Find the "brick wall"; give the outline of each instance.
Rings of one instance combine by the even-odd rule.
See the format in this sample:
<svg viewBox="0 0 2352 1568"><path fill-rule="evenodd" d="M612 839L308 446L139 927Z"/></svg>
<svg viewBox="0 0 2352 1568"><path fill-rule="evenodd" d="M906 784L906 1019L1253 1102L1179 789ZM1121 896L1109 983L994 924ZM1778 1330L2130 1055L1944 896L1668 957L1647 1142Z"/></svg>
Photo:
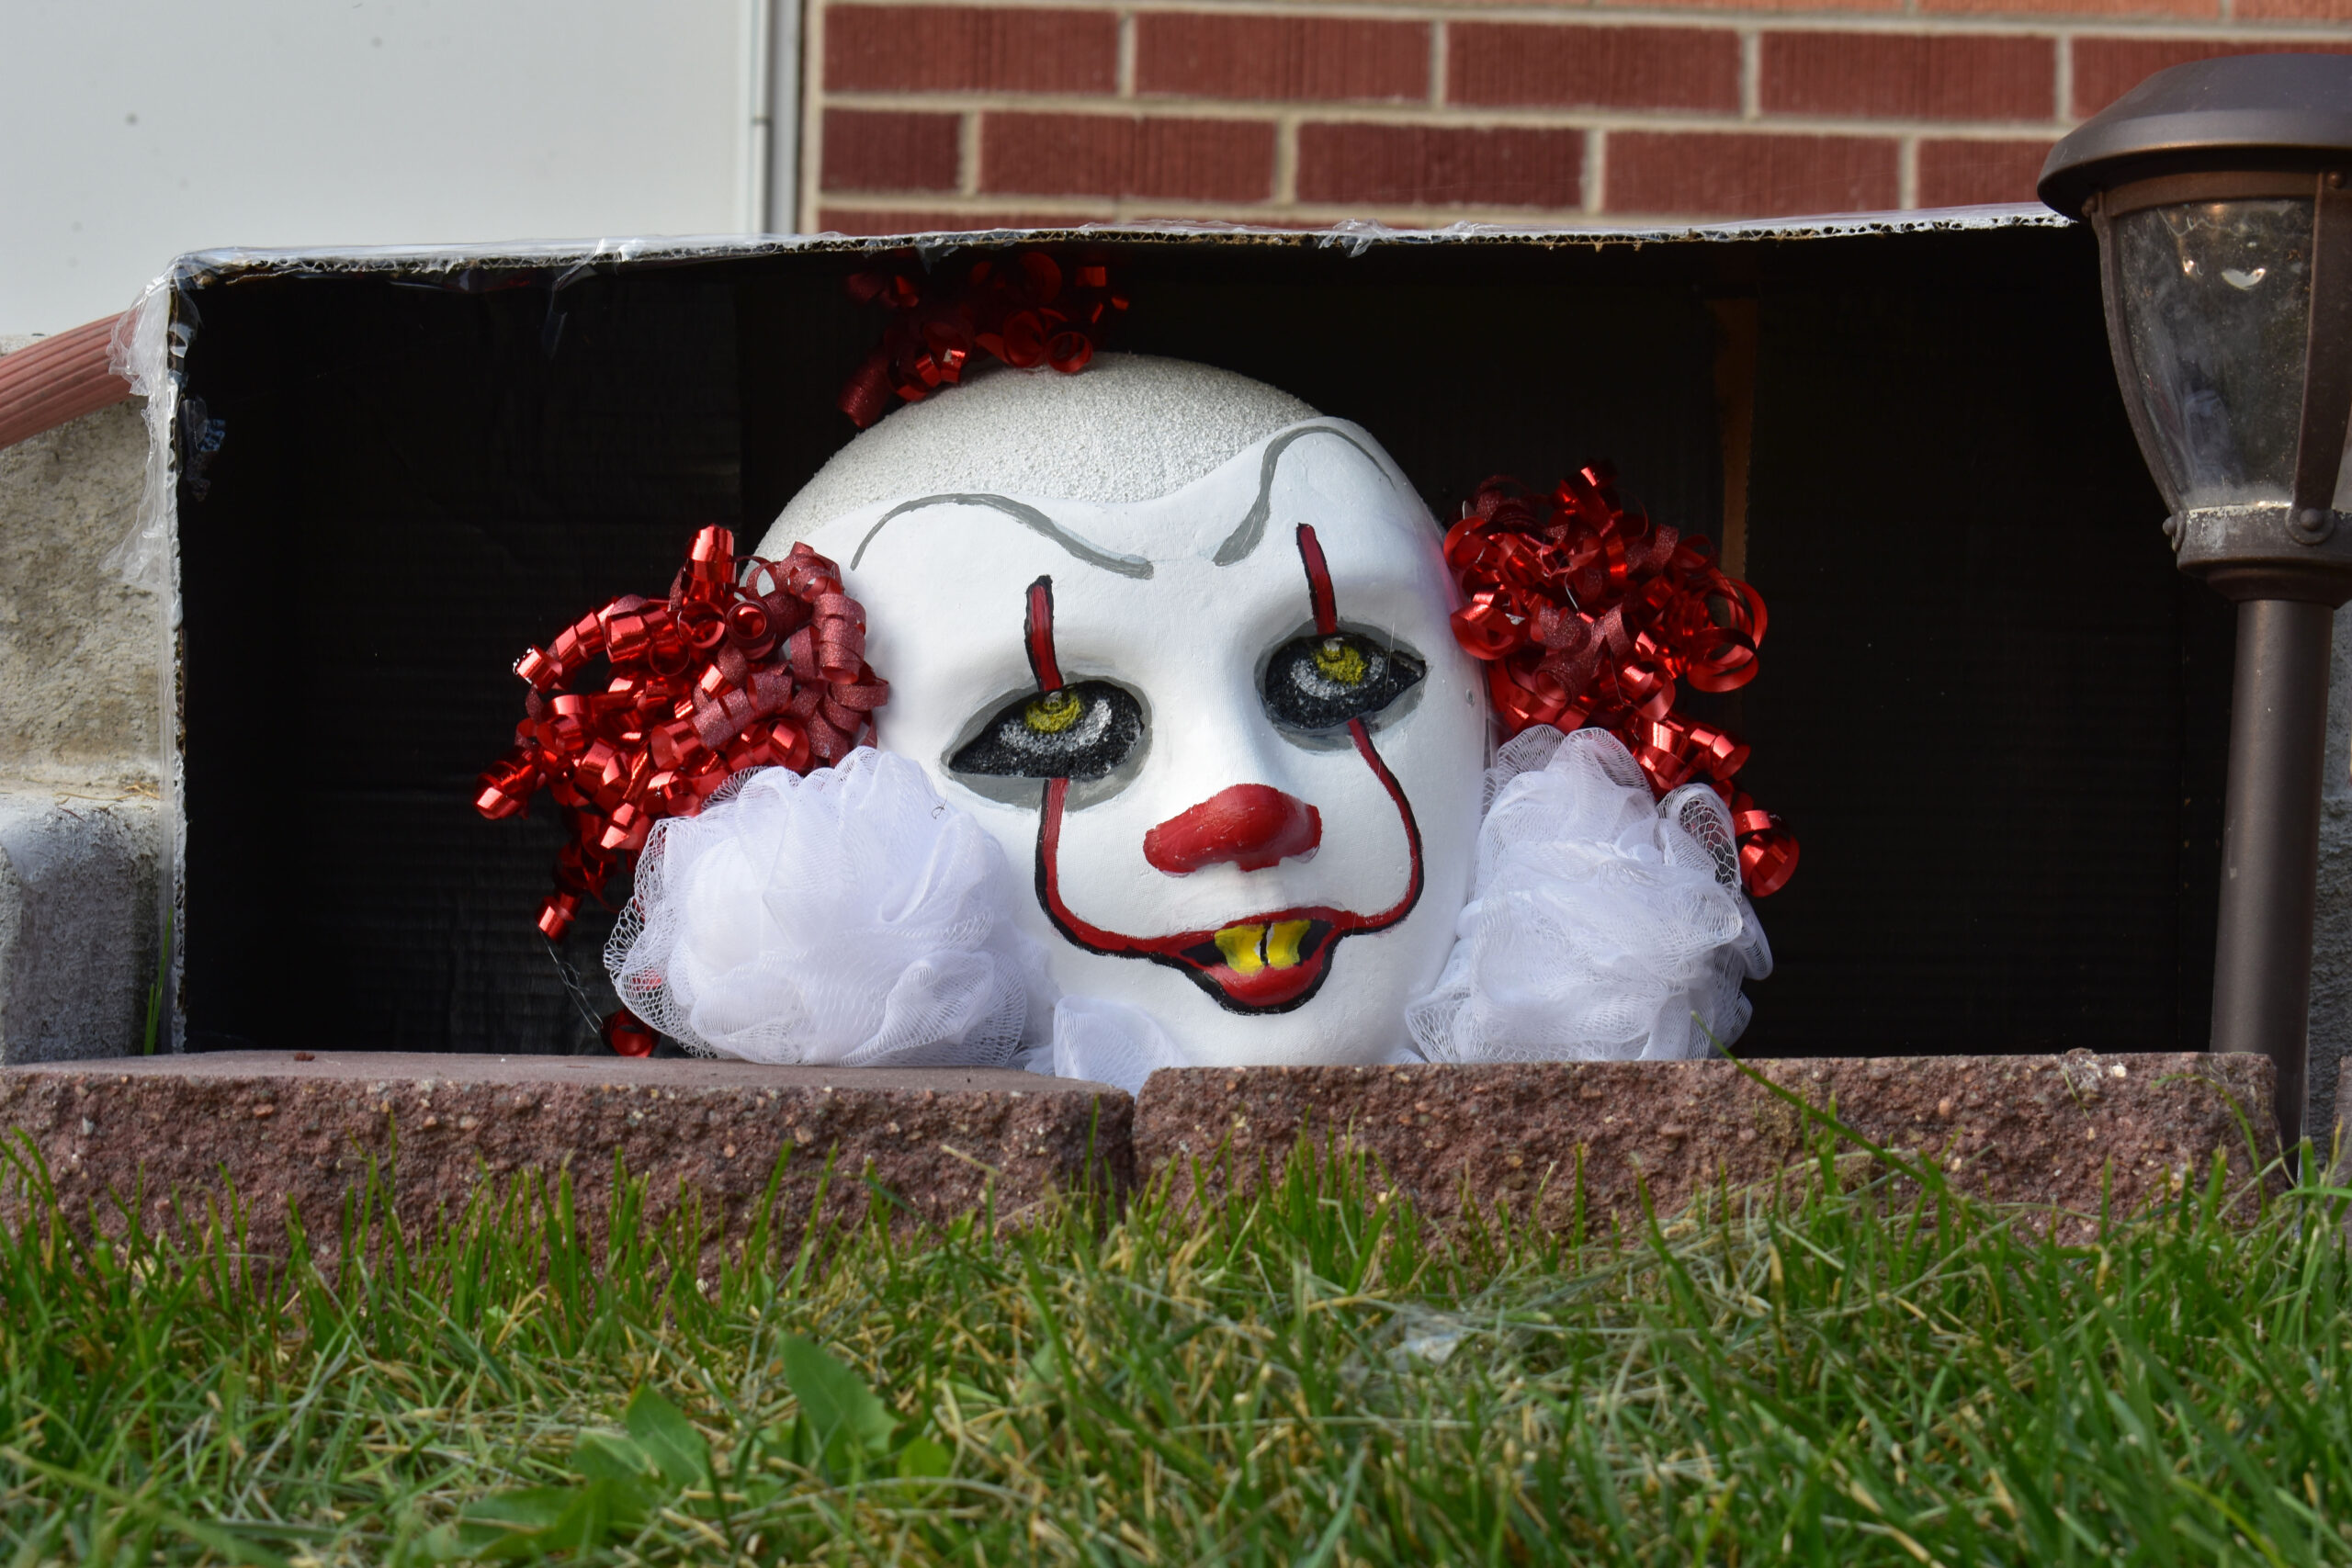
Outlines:
<svg viewBox="0 0 2352 1568"><path fill-rule="evenodd" d="M1355 216L1415 226L1473 220L1615 223L2027 201L2049 142L2154 70L2204 55L2282 50L2352 51L2352 0L1654 0L1639 5L1429 0L1388 6L1318 0L971 5L951 0L808 0L800 226L861 232L1179 216L1315 226Z"/></svg>

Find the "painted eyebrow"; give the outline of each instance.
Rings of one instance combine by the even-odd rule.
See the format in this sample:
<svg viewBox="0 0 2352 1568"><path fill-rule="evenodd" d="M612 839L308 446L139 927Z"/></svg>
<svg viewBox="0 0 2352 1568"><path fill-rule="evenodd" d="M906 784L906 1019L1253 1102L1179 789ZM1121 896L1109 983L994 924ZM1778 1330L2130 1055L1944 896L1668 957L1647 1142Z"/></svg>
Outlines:
<svg viewBox="0 0 2352 1568"><path fill-rule="evenodd" d="M1143 557L1107 551L1069 531L1044 513L1010 498L988 493L945 493L911 500L895 506L876 522L862 539L849 566L855 570L876 535L894 519L915 511L940 505L972 505L998 512L1058 546L1078 560L1104 570L1135 579L1148 580L1155 574L1152 563Z"/></svg>
<svg viewBox="0 0 2352 1568"><path fill-rule="evenodd" d="M1272 443L1262 456L1259 490L1253 506L1211 558L1218 568L1235 564L1249 557L1263 540L1271 513L1271 488L1281 457L1292 444L1309 435L1324 434L1340 439L1367 458L1393 488L1394 482L1367 448L1340 429L1326 425L1310 425L1286 433Z"/></svg>

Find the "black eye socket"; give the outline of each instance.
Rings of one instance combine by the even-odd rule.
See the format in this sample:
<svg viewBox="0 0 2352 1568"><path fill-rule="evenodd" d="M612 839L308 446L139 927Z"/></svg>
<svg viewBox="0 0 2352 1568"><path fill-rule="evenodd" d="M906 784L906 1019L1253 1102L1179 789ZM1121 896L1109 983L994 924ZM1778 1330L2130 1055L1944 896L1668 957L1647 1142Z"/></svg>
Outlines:
<svg viewBox="0 0 2352 1568"><path fill-rule="evenodd" d="M1263 676L1263 698L1270 712L1279 724L1301 730L1327 730L1382 711L1423 678L1425 667L1416 656L1351 632L1298 637L1275 649Z"/></svg>
<svg viewBox="0 0 2352 1568"><path fill-rule="evenodd" d="M987 722L978 736L952 755L948 765L956 772L985 775L1088 781L1106 776L1128 759L1142 738L1143 717L1139 705L1130 693L1104 682L1081 682L1048 694L1032 694L1007 705Z"/></svg>

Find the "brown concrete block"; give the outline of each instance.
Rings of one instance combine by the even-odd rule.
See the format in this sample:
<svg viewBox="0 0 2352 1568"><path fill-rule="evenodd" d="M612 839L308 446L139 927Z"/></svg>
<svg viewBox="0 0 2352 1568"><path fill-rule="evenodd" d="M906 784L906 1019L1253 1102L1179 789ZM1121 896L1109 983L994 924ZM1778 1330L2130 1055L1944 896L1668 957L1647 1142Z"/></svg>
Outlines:
<svg viewBox="0 0 2352 1568"><path fill-rule="evenodd" d="M65 1211L119 1224L108 1193L141 1193L151 1221L162 1218L175 1190L195 1205L230 1182L253 1205L254 1250L282 1258L287 1200L297 1201L313 1240L331 1244L344 1194L364 1180L371 1156L390 1168L404 1227L456 1213L481 1179L570 1168L577 1209L593 1231L605 1216L616 1152L631 1175L648 1179L647 1212L657 1220L676 1210L682 1188L697 1191L714 1244L741 1235L786 1144L792 1145L775 1227L789 1246L810 1213L828 1153L836 1168L828 1215L853 1216L870 1201L864 1172L933 1222L978 1207L993 1177L998 1213L1010 1214L1081 1179L1091 1158L1096 1180L1122 1190L1131 1182L1130 1099L1109 1086L1004 1071L781 1068L719 1061L405 1054L244 1052L0 1068L0 1128L21 1130L45 1161ZM0 1209L21 1212L13 1180Z"/></svg>
<svg viewBox="0 0 2352 1568"><path fill-rule="evenodd" d="M1108 10L913 5L833 5L824 10L823 85L829 92L977 92L1106 94L1116 90L1119 22Z"/></svg>
<svg viewBox="0 0 2352 1568"><path fill-rule="evenodd" d="M1262 1160L1277 1166L1303 1133L1317 1140L1335 1133L1374 1155L1390 1180L1432 1219L1458 1218L1464 1182L1480 1205L1503 1204L1556 1228L1572 1222L1579 1165L1589 1224L1639 1224L1638 1183L1645 1182L1657 1213L1668 1217L1720 1179L1736 1189L1773 1181L1808 1156L1807 1118L1725 1062L1161 1070L1148 1081L1136 1107L1136 1159L1139 1179L1217 1159L1211 1180L1253 1182ZM2244 1125L2261 1129L2260 1162L2276 1156L2269 1122L2271 1065L2260 1055L2178 1054L2103 1055L1790 1060L1756 1064L1761 1073L1891 1151L1937 1156L1959 1189L1996 1201L2052 1204L2084 1216L2098 1214L2104 1181L2118 1213L2154 1200L2179 1179L2202 1180L2218 1148L2241 1180L2253 1173Z"/></svg>
<svg viewBox="0 0 2352 1568"><path fill-rule="evenodd" d="M1807 31L1768 32L1762 35L1759 91L1764 113L1953 120L2041 121L2050 118L2055 103L2055 42L2046 37L1911 33Z"/></svg>
<svg viewBox="0 0 2352 1568"><path fill-rule="evenodd" d="M830 108L823 115L820 185L824 191L954 191L959 183L962 116L956 114Z"/></svg>
<svg viewBox="0 0 2352 1568"><path fill-rule="evenodd" d="M1922 138L1917 144L1917 197L1919 208L1931 208L1999 202L2030 202L2050 143L2045 140L2003 141Z"/></svg>
<svg viewBox="0 0 2352 1568"><path fill-rule="evenodd" d="M1256 202L1271 197L1275 167L1276 130L1272 120L1136 117L1114 115L989 112L980 118L979 191L1021 196L1137 197L1213 201Z"/></svg>
<svg viewBox="0 0 2352 1568"><path fill-rule="evenodd" d="M2244 36L2199 39L2128 37L2075 37L2071 45L2074 116L2084 118L2096 114L2151 73L2199 59L2245 54L2284 52L2352 52L2352 43L2315 39L2266 42ZM2295 14L2325 15L2321 9L2301 14L2290 9L2299 0L2286 0L2286 8L2257 10L2241 14L2278 16Z"/></svg>
<svg viewBox="0 0 2352 1568"><path fill-rule="evenodd" d="M1458 106L1600 107L1736 114L1740 106L1740 40L1731 28L1565 25L1464 21L1449 24L1447 102Z"/></svg>
<svg viewBox="0 0 2352 1568"><path fill-rule="evenodd" d="M906 207L860 208L829 205L820 208L816 229L859 236L908 234L934 231L964 231L997 229L1049 229L1073 227L1088 221L1113 221L1110 207L1056 213L1042 213L1018 209L1011 210L925 209Z"/></svg>
<svg viewBox="0 0 2352 1568"><path fill-rule="evenodd" d="M1898 146L1884 137L1616 130L1606 141L1605 206L1611 212L1671 215L1763 216L1890 209L1899 197Z"/></svg>
<svg viewBox="0 0 2352 1568"><path fill-rule="evenodd" d="M1429 96L1430 29L1427 23L1343 17L1146 11L1136 16L1136 91L1141 95L1266 100L1421 100Z"/></svg>
<svg viewBox="0 0 2352 1568"><path fill-rule="evenodd" d="M1310 122L1298 128L1296 188L1300 201L1378 206L1505 206L1572 209L1582 203L1583 132L1570 129L1520 127L1470 128L1359 122Z"/></svg>

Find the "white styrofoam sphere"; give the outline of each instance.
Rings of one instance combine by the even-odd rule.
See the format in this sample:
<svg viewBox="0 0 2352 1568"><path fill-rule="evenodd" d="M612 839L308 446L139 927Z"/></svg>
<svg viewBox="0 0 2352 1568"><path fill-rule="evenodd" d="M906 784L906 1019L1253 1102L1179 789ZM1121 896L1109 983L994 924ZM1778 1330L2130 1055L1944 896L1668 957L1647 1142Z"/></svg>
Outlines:
<svg viewBox="0 0 2352 1568"><path fill-rule="evenodd" d="M1369 434L1266 385L1206 366L1106 355L1080 375L995 370L889 416L844 447L788 505L757 552L775 559L800 538L836 561L869 617L868 660L893 687L878 720L879 745L921 762L948 801L973 813L1034 886L1022 910L1064 994L1106 998L1149 1013L1188 1059L1204 1064L1383 1061L1406 1043L1404 1006L1439 976L1468 892L1489 725L1481 671L1455 644L1447 617L1457 603L1434 521L1405 476ZM1108 773L1054 787L1039 777L974 770L975 739L1034 718L1040 689L1027 623L1039 582L1050 585L1050 660L1089 706L1087 723L1122 703L1134 740ZM1333 672L1340 706L1363 699L1362 735L1342 718L1308 728L1279 690L1283 670ZM1212 831L1243 804L1234 852ZM1328 585L1330 624L1318 625L1317 571Z"/></svg>
<svg viewBox="0 0 2352 1568"><path fill-rule="evenodd" d="M956 388L898 410L852 440L791 500L770 532L763 553L778 553L818 525L878 502L959 490L1106 502L1137 502L1166 495L1205 475L1253 441L1317 412L1301 400L1248 378L1203 365L1144 355L1103 354L1075 377L1045 370L1013 371L989 362Z"/></svg>

